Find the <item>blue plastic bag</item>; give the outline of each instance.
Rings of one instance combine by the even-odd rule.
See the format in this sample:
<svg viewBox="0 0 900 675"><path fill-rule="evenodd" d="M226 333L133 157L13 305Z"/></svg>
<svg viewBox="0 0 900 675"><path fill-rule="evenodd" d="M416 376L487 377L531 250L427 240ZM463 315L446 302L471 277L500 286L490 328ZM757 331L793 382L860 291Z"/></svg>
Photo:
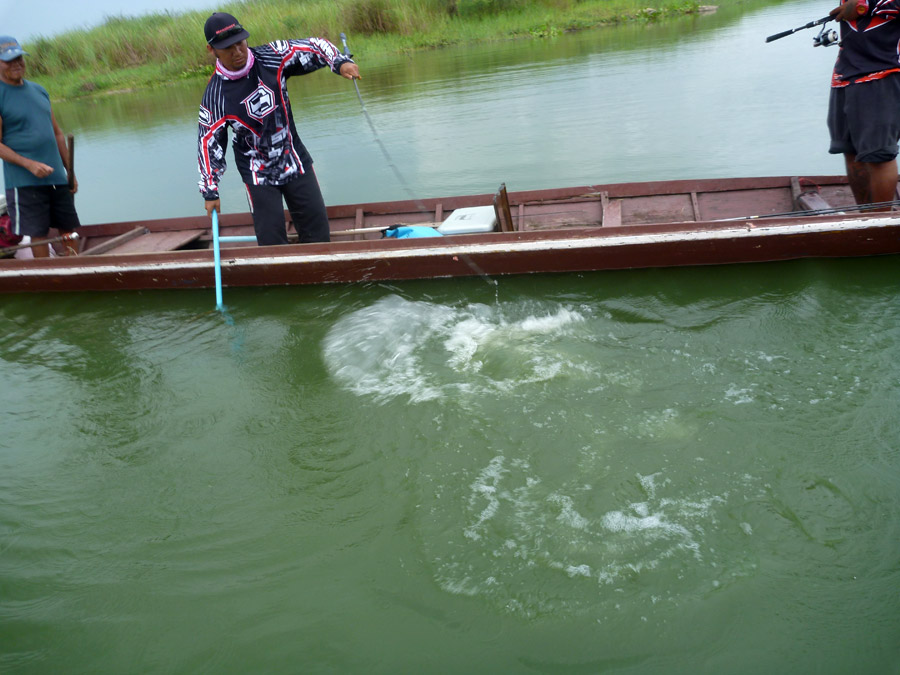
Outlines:
<svg viewBox="0 0 900 675"><path fill-rule="evenodd" d="M443 235L434 228L427 226L403 226L388 228L384 233L384 237L405 238L439 237Z"/></svg>

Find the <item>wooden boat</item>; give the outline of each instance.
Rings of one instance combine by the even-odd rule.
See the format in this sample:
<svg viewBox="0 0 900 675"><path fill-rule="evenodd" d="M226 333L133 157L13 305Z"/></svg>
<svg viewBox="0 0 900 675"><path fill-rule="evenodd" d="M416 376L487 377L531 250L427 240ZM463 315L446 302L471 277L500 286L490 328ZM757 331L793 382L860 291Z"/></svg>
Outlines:
<svg viewBox="0 0 900 675"><path fill-rule="evenodd" d="M503 185L498 193L328 207L333 234L331 243L260 247L244 244L223 244L221 274L224 287L366 282L487 275L575 272L618 269L761 262L813 257L867 256L900 253L900 213L852 210L853 198L844 176L813 176L669 181L599 185L507 193ZM0 259L0 292L212 288L215 271L209 218L198 217L85 226L81 230L80 255L37 260ZM496 232L405 239L383 238L382 231L397 224L441 223L457 209L490 206L497 218ZM221 235L252 235L250 214L221 216Z"/></svg>

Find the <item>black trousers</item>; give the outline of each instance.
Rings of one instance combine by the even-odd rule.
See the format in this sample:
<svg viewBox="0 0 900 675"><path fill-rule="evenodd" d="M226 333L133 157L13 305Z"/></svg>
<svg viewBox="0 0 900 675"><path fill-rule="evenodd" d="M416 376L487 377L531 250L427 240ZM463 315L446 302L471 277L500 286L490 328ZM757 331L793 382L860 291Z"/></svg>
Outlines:
<svg viewBox="0 0 900 675"><path fill-rule="evenodd" d="M314 172L310 170L305 173L297 176L286 184L278 186L245 184L250 209L253 217L256 236L259 246L288 244L283 201L286 205L301 243L320 242L330 242L330 230L324 200Z"/></svg>

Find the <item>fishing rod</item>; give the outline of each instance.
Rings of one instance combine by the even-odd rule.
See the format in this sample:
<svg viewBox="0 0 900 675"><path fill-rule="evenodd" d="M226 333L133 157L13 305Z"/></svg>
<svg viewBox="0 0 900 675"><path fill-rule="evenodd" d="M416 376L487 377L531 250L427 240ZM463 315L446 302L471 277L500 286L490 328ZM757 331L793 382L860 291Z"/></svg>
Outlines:
<svg viewBox="0 0 900 675"><path fill-rule="evenodd" d="M822 29L813 39L814 46L830 46L839 42L838 32L832 29L827 29L823 24L835 19L832 15L827 16L808 23L802 26L768 36L765 41L767 43L789 36L799 31L815 27L819 25L823 25Z"/></svg>
<svg viewBox="0 0 900 675"><path fill-rule="evenodd" d="M838 214L850 211L859 211L861 212L900 206L900 200L888 201L836 207L798 211L756 215L724 219L720 222L751 220L782 217L795 217Z"/></svg>
<svg viewBox="0 0 900 675"><path fill-rule="evenodd" d="M380 138L363 100L356 78L353 78L353 84L365 118L372 132L376 142L402 188L403 188L411 200L415 202L420 211L425 212L429 211L419 199L415 196L392 159L386 148ZM343 45L343 55L349 58L353 57L349 50L345 33L341 32L340 35Z"/></svg>
<svg viewBox="0 0 900 675"><path fill-rule="evenodd" d="M75 242L79 237L78 232L70 232L54 238L37 240L12 246L0 248L0 255L4 255L10 253L20 250L37 246L61 242Z"/></svg>

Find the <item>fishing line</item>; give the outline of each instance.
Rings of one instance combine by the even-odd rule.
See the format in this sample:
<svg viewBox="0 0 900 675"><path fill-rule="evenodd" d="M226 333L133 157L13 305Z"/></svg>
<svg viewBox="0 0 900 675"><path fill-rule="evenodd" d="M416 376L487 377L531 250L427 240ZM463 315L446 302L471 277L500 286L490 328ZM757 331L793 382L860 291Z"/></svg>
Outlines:
<svg viewBox="0 0 900 675"><path fill-rule="evenodd" d="M394 162L380 138L363 100L356 78L352 78L353 83L362 111L376 142L384 156L388 165L394 173L398 181L410 199L414 202L421 213L432 213L421 200L415 196ZM458 256L488 284L496 286L498 282L487 275L465 254ZM340 37L343 44L343 55L351 59L351 55L345 33L341 32Z"/></svg>
<svg viewBox="0 0 900 675"><path fill-rule="evenodd" d="M398 181L411 200L414 201L421 212L425 213L429 211L421 200L415 196L388 152L386 147L381 140L367 109L362 97L356 78L352 79L355 89L362 111L377 144ZM343 54L349 58L352 56L349 50L345 33L341 32L340 35L343 45Z"/></svg>
<svg viewBox="0 0 900 675"><path fill-rule="evenodd" d="M862 212L889 207L900 206L900 200L894 200L881 202L817 209L747 216L723 219L718 219L721 221L728 221L751 220L767 218L786 217L794 217L838 214L850 211L860 211Z"/></svg>

